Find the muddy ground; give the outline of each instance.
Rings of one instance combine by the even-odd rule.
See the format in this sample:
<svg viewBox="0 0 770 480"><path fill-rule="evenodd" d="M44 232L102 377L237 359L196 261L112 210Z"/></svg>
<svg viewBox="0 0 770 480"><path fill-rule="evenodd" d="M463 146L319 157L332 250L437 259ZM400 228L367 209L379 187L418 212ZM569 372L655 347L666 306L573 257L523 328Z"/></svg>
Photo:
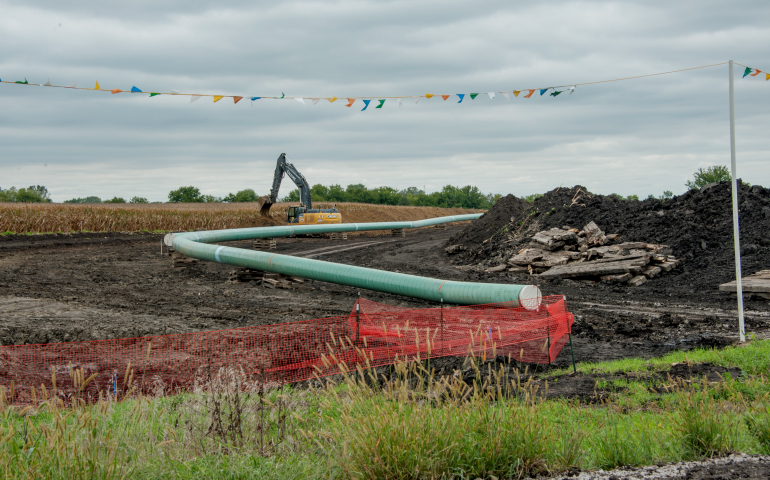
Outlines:
<svg viewBox="0 0 770 480"><path fill-rule="evenodd" d="M28 235L0 236L0 344L5 345L144 336L277 323L348 314L360 289L319 282L307 282L314 290L269 289L250 283L228 283L230 266L205 262L182 269L172 269L170 257L160 255L160 236L148 234L116 234ZM443 229L429 228L407 231L407 237L352 235L347 242L317 238L278 239L277 253L305 256L329 261L452 280L500 283L538 284L545 295L567 295L569 310L575 314L574 343L577 362L658 356L674 350L687 350L697 347L720 347L737 342L737 314L735 298L717 290L718 280L708 290L691 288L687 283L666 282L666 288L659 288L654 280L637 288L584 284L568 281L544 281L535 276L467 271L452 264L441 246L463 228L460 224ZM767 300L746 301L747 332L759 338L770 337L770 306ZM392 305L422 307L433 306L431 302L362 290L362 297ZM570 363L569 348L564 349L554 365L563 367ZM250 248L250 242L231 242L231 246Z"/></svg>

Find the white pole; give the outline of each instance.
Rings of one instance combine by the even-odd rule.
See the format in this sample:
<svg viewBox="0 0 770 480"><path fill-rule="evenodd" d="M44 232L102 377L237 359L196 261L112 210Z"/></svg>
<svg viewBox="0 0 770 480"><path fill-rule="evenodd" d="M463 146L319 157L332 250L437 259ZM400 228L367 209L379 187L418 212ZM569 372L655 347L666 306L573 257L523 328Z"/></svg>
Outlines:
<svg viewBox="0 0 770 480"><path fill-rule="evenodd" d="M734 62L730 59L729 66L729 99L730 121L731 163L732 189L732 204L734 245L736 280L739 320L739 333L741 342L745 342L744 314L742 282L742 275L740 251L739 228L738 203L736 164L735 129L734 98Z"/></svg>

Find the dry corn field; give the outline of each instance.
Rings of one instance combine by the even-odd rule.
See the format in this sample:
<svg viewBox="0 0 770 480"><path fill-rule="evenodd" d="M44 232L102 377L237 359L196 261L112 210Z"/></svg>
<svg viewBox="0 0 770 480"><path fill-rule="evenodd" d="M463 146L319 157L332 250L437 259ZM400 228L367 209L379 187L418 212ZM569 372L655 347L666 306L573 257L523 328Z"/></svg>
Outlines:
<svg viewBox="0 0 770 480"><path fill-rule="evenodd" d="M273 205L270 218L260 217L256 203L168 204L38 204L0 203L0 232L17 233L30 233L96 231L125 232L134 231L188 231L196 229L210 230L252 227L285 224L289 204L281 203ZM433 217L483 212L471 209L377 205L350 203L338 203L338 207L345 223L418 220ZM323 209L332 206L322 203Z"/></svg>

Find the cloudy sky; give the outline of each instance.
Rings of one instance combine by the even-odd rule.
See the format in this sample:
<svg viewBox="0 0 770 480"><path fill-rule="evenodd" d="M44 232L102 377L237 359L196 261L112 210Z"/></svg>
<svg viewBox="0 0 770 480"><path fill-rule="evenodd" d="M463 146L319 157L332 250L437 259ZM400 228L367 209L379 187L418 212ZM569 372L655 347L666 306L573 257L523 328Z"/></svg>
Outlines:
<svg viewBox="0 0 770 480"><path fill-rule="evenodd" d="M283 151L311 183L425 188L432 192L447 184L477 186L484 192L524 195L581 183L596 193L647 196L669 190L680 193L696 168L729 163L728 66L722 66L648 78L578 87L573 95L494 98L482 95L457 105L458 97L406 100L401 109L391 99L380 109L345 108L343 101L300 104L290 100L201 100L190 104L187 97L121 94L0 84L0 187L46 185L55 201L90 195L166 199L169 190L185 185L198 186L204 193L222 196L248 187L267 194L276 159ZM219 2L185 0L124 2L0 0L0 79L93 87L131 89L248 96L366 97L483 92L575 84L707 65L731 60L769 71L770 3L765 0L731 2L704 0L655 2L633 1L468 2L447 0ZM769 84L764 78L740 79L742 67L735 68L738 175L751 183L770 186Z"/></svg>

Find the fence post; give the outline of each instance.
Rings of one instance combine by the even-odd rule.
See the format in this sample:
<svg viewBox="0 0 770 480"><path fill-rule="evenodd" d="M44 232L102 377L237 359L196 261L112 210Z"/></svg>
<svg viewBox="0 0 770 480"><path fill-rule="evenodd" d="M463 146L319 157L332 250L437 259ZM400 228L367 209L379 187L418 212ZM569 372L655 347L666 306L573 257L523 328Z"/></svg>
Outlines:
<svg viewBox="0 0 770 480"><path fill-rule="evenodd" d="M441 350L442 356L445 352L444 334L443 309L443 298L441 298L440 301L440 321L441 335L440 335L442 347Z"/></svg>

